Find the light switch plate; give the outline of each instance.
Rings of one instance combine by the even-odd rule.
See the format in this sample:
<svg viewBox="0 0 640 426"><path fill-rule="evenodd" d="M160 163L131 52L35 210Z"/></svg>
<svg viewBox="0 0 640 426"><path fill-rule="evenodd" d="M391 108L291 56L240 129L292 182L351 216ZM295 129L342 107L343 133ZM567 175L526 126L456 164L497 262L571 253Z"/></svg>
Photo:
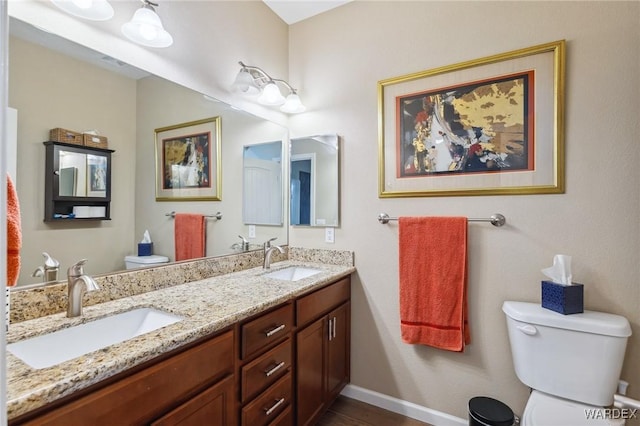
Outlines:
<svg viewBox="0 0 640 426"><path fill-rule="evenodd" d="M334 243L335 241L335 239L334 228L330 227L326 227L328 228L325 228L325 242L328 243Z"/></svg>

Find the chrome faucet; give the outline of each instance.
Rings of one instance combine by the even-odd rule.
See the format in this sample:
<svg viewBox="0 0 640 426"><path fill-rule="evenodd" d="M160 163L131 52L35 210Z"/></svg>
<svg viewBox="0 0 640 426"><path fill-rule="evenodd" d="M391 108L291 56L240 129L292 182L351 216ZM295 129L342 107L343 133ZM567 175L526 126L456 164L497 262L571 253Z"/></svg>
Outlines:
<svg viewBox="0 0 640 426"><path fill-rule="evenodd" d="M283 248L277 245L275 245L265 249L264 259L263 266L264 269L270 269L271 258L272 254L275 250L278 250L282 255L284 252Z"/></svg>
<svg viewBox="0 0 640 426"><path fill-rule="evenodd" d="M32 273L32 277L42 277L44 282L53 281L57 281L58 279L59 261L53 258L47 253L43 252L42 254L45 259L44 265L40 266Z"/></svg>
<svg viewBox="0 0 640 426"><path fill-rule="evenodd" d="M246 238L241 235L238 235L238 237L242 240L241 247L242 251L248 251L249 249L249 242Z"/></svg>
<svg viewBox="0 0 640 426"><path fill-rule="evenodd" d="M274 237L268 240L264 243L264 251L266 254L266 250L271 247L271 242L275 241L277 238L278 237Z"/></svg>
<svg viewBox="0 0 640 426"><path fill-rule="evenodd" d="M83 283L87 293L88 292L98 290L99 287L93 278L84 274L83 266L87 261L87 259L82 259L75 264L68 268L67 274L68 276L68 298L67 317L77 317L82 315L83 299L82 301L83 291Z"/></svg>

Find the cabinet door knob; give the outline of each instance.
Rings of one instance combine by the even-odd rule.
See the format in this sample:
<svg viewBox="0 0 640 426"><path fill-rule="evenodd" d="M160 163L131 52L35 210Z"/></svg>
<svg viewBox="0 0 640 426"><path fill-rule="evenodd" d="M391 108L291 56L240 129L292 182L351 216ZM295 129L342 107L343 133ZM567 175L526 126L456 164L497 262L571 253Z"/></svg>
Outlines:
<svg viewBox="0 0 640 426"><path fill-rule="evenodd" d="M276 401L274 405L269 408L265 409L265 415L268 416L272 414L277 408L285 402L285 398L280 398L280 399Z"/></svg>
<svg viewBox="0 0 640 426"><path fill-rule="evenodd" d="M266 376L267 377L271 376L285 365L285 364L284 360L273 367L269 369L264 372Z"/></svg>
<svg viewBox="0 0 640 426"><path fill-rule="evenodd" d="M283 324L280 325L265 332L266 337L270 337L275 334L285 329L285 325Z"/></svg>

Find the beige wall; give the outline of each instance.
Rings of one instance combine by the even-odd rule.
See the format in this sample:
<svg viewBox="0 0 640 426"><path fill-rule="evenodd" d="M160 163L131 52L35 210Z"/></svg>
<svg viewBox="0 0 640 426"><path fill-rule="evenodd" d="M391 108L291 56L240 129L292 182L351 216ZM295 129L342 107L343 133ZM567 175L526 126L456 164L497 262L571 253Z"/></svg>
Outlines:
<svg viewBox="0 0 640 426"><path fill-rule="evenodd" d="M43 263L42 251L47 252L60 261L62 267L59 277L65 280L67 267L83 258L89 259L84 269L91 274L123 269L123 257L130 253L133 242L133 229L135 162L136 120L136 82L132 80L59 54L19 39L10 38L9 69L9 105L18 110L18 141L17 190L20 198L23 241L19 284L33 283L41 279L31 277L32 272ZM112 191L111 221L55 222L44 222L45 146L41 143L49 139L49 130L58 127L80 132L95 129L108 138L109 148L116 150L112 155L112 186L119 189Z"/></svg>
<svg viewBox="0 0 640 426"><path fill-rule="evenodd" d="M622 377L630 382L630 395L640 399L640 220L640 153L638 137L640 55L639 2L372 2L357 1L290 27L290 80L298 85L309 111L290 120L292 137L334 131L344 137L342 148L341 226L336 232L336 244L324 244L323 230L293 228L289 237L293 246L353 248L358 271L353 285L352 382L356 385L464 418L468 399L479 394L497 397L521 414L529 390L514 375L502 306L504 300L540 301L541 268L549 266L555 253L573 255L575 280L585 284L585 307L625 315L633 328ZM550 195L379 199L377 195L377 117L376 84L379 80L561 39L567 39L566 114L566 194ZM398 230L396 224L380 225L375 218L380 211L393 215L466 215L477 218L499 212L507 216L508 226L499 229L486 224L469 225L469 296L472 343L463 354L401 343L399 332L398 307Z"/></svg>

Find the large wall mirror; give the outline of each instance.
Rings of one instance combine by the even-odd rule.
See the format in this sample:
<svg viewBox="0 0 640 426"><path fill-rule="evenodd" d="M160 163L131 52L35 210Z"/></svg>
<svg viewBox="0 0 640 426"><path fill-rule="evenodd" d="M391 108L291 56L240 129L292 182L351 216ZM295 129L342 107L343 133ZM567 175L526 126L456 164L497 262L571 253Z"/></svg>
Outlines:
<svg viewBox="0 0 640 426"><path fill-rule="evenodd" d="M339 226L339 157L338 153L339 139L334 133L298 138L292 138L290 144L290 223L294 226L306 226L335 227Z"/></svg>
<svg viewBox="0 0 640 426"><path fill-rule="evenodd" d="M109 57L35 28L10 17L9 66L9 106L17 110L17 173L16 184L21 205L23 240L19 285L33 284L42 279L30 276L43 262L44 251L60 262L60 279L64 279L66 268L82 258L89 259L84 269L93 276L125 269L124 256L135 255L137 244L148 229L154 244L154 253L174 259L174 228L171 213L222 214L222 220L207 219L206 257L238 253L238 235L249 236L248 226L243 219L243 163L246 146L288 141L288 133L285 127L236 109L211 97L142 71ZM42 142L48 139L50 129L58 127L82 132L93 131L108 138L108 148L114 150L112 161L111 220L55 223L43 223L45 150ZM220 201L155 201L156 183L154 129L220 116L221 130L222 189ZM269 226L254 223L250 248L262 247L262 242L275 237L281 245L288 243L288 223L280 213L281 220L270 221Z"/></svg>

